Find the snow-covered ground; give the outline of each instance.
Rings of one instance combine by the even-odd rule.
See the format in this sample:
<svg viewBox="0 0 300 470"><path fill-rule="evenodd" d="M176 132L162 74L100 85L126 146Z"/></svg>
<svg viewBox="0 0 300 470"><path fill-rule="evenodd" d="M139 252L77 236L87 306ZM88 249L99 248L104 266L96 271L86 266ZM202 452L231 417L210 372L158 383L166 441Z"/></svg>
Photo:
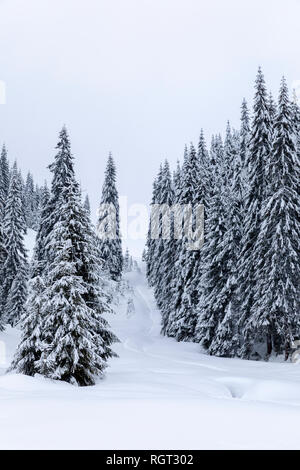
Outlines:
<svg viewBox="0 0 300 470"><path fill-rule="evenodd" d="M120 357L111 361L105 378L94 387L78 388L65 383L13 374L4 375L17 343L18 331L9 328L0 334L0 339L6 344L6 363L0 365L0 448L5 449L21 448L26 449L62 449L219 449L275 449L300 448L300 366L289 363L270 363L214 358L201 354L198 344L180 343L160 336L160 316L155 307L152 295L142 274L131 273L126 276L134 288L135 313L127 314L127 298L121 299L116 316L109 318L111 325L122 342L114 346Z"/></svg>

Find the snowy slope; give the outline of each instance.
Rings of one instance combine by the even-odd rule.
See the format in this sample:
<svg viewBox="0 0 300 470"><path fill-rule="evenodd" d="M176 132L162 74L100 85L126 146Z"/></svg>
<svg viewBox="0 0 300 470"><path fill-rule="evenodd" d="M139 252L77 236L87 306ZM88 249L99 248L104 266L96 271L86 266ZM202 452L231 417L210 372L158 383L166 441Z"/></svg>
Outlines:
<svg viewBox="0 0 300 470"><path fill-rule="evenodd" d="M201 353L197 344L179 343L159 335L160 314L155 308L152 295L142 274L131 273L127 276L135 291L134 298L135 312L128 317L126 310L127 298L122 298L117 308L117 314L108 319L122 342L114 346L120 357L111 361L105 378L94 387L78 388L64 383L47 380L41 377L32 378L14 374L0 376L0 448L63 448L130 449L134 448L157 449L217 449L244 448L275 449L300 448L300 366L289 363L268 363L216 358L209 357ZM7 329L0 337L7 344L6 364L0 364L0 374L4 374L13 353L18 337L17 330Z"/></svg>

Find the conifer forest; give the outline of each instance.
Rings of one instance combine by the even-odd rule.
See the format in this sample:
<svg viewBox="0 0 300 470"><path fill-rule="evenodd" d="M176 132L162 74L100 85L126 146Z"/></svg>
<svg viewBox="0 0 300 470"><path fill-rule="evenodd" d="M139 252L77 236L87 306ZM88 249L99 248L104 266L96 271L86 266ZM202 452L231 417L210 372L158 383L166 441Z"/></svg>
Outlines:
<svg viewBox="0 0 300 470"><path fill-rule="evenodd" d="M300 9L296 0L287 0L296 12L282 11L279 2L245 2L246 20L239 2L166 0L166 4L117 0L115 6L104 0L46 1L43 12L37 0L29 0L27 10L16 0L0 2L0 41L3 45L0 79L0 418L0 449L299 449L300 357L300 82L291 70L300 60L292 51L299 38L295 22ZM105 463L140 465L141 460L125 460L120 452ZM273 31L280 24L272 41L263 42L268 30Z"/></svg>

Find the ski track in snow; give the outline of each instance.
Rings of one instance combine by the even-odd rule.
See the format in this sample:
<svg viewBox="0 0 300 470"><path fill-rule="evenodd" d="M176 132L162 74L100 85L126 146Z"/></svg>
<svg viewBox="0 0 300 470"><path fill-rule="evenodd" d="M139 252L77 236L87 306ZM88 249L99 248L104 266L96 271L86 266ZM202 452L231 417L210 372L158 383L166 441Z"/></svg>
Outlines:
<svg viewBox="0 0 300 470"><path fill-rule="evenodd" d="M210 357L202 353L198 344L176 342L160 335L160 314L155 305L151 290L147 287L144 275L130 272L126 277L133 287L135 311L130 317L126 314L127 297L122 298L116 309L117 314L108 318L112 328L122 342L113 346L120 357L111 360L105 377L94 387L78 388L62 382L53 381L38 377L33 378L15 374L5 374L18 341L19 332L10 328L0 334L6 348L6 363L0 365L0 448L9 449L17 448L100 449L235 449L242 448L275 449L300 448L300 435L298 423L300 418L300 365L274 362L269 363Z"/></svg>

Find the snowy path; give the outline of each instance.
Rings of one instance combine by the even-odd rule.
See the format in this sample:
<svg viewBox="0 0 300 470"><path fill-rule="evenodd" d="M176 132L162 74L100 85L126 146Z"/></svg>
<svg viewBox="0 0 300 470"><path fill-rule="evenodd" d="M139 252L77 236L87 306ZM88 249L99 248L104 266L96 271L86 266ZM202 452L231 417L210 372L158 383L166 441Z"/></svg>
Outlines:
<svg viewBox="0 0 300 470"><path fill-rule="evenodd" d="M289 363L267 363L215 358L201 354L197 344L181 343L160 336L160 316L154 305L151 291L147 288L143 275L131 273L128 278L134 288L135 313L128 318L126 311L126 299L119 305L116 315L108 320L122 342L114 346L120 357L112 360L105 379L94 387L77 388L64 383L54 382L38 377L32 378L14 374L0 376L0 448L102 448L119 449L150 448L154 449L241 448L300 448L300 366ZM7 349L7 364L0 365L0 375L4 373L12 355L17 341L17 332L11 329L0 334L0 340L5 341Z"/></svg>

